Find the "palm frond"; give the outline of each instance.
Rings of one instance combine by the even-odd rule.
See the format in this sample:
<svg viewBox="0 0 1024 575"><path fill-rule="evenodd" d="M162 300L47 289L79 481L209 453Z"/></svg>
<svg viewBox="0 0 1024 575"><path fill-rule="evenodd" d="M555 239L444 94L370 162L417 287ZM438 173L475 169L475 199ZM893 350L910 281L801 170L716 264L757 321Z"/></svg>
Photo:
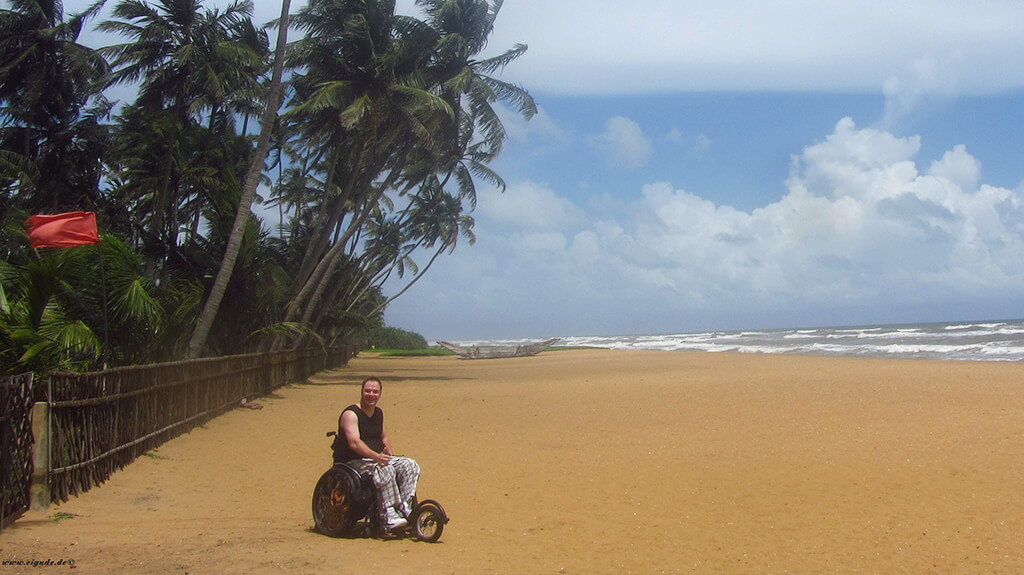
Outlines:
<svg viewBox="0 0 1024 575"><path fill-rule="evenodd" d="M70 356L88 356L94 358L99 358L102 347L99 340L90 328L83 321L67 321L63 318L56 318L51 322L46 322L38 333L52 342L56 349L62 350L61 353Z"/></svg>
<svg viewBox="0 0 1024 575"><path fill-rule="evenodd" d="M512 104L515 109L527 120L531 119L538 111L536 102L532 96L522 87L518 85L506 82L490 77L485 77L484 81L497 96L499 100L506 101Z"/></svg>
<svg viewBox="0 0 1024 575"><path fill-rule="evenodd" d="M528 48L527 44L517 44L512 48L497 56L482 60L474 63L474 67L485 74L490 74L501 71L508 65L516 60L527 52Z"/></svg>
<svg viewBox="0 0 1024 575"><path fill-rule="evenodd" d="M164 319L164 312L162 306L150 293L146 286L146 280L141 277L137 277L122 288L121 292L115 295L112 311L121 318L127 320L137 321L155 328L162 326Z"/></svg>
<svg viewBox="0 0 1024 575"><path fill-rule="evenodd" d="M312 337L321 342L320 336L313 330L309 327L298 322L276 322L252 332L249 336L250 338L260 336L278 336L276 335L291 337Z"/></svg>

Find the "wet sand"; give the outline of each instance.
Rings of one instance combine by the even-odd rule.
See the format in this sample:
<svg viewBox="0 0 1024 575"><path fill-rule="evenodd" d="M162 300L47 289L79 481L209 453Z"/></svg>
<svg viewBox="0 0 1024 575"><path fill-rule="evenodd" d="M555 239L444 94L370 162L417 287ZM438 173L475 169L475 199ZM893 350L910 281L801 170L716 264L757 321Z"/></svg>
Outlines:
<svg viewBox="0 0 1024 575"><path fill-rule="evenodd" d="M75 573L453 573L457 574L856 573L1024 573L1024 364L851 359L787 356L597 350L548 352L532 358L468 361L451 358L355 358L349 365L282 388L261 402L264 410L236 409L153 451L82 496L44 512L29 512L0 535L0 560L74 560ZM370 372L384 378L383 406L395 451L416 457L423 469L419 496L440 500L452 518L439 544L408 540L332 539L313 532L309 498L318 477L330 464L329 438L341 408L358 400L358 382ZM0 567L0 574L54 572L68 567Z"/></svg>

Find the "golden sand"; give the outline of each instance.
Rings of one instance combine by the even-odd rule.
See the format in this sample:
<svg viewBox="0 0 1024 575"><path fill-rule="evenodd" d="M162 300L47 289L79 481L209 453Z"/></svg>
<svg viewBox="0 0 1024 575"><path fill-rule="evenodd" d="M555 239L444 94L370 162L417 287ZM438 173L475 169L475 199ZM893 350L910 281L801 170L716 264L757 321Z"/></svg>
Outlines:
<svg viewBox="0 0 1024 575"><path fill-rule="evenodd" d="M237 409L167 444L114 475L107 483L48 512L29 512L0 535L0 560L74 559L76 573L323 573L540 574L669 573L928 574L1024 573L1024 364L848 359L790 356L594 350L549 352L532 358L468 361L451 358L356 358L347 366L278 390L259 410ZM441 501L452 519L438 545L407 540L331 539L311 531L310 495L318 477L330 464L328 432L343 407L358 400L358 382L370 372L384 378L383 406L394 449L417 459L423 469L419 496ZM48 573L57 568L0 567L0 573ZM74 516L54 522L56 512Z"/></svg>

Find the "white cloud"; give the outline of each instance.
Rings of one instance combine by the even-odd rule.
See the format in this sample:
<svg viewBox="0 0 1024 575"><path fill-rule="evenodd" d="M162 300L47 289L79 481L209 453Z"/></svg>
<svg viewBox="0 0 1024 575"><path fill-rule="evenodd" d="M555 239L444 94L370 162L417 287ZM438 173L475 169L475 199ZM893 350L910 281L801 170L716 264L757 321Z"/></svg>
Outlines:
<svg viewBox="0 0 1024 575"><path fill-rule="evenodd" d="M963 191L974 191L977 187L981 172L981 163L967 152L965 146L959 145L952 150L946 152L941 160L933 162L928 171L928 175L948 179Z"/></svg>
<svg viewBox="0 0 1024 575"><path fill-rule="evenodd" d="M908 71L901 75L895 74L886 79L882 87L885 98L885 107L882 126L887 129L897 127L901 122L915 113L933 103L955 96L958 91L957 83L959 74L956 70L955 62L946 62L942 64L932 57L918 59L911 63ZM953 57L958 60L958 56Z"/></svg>
<svg viewBox="0 0 1024 575"><path fill-rule="evenodd" d="M928 61L936 65L931 81L969 93L995 93L1024 85L1024 62L1016 55L1024 52L1024 37L1019 32L1024 10L1018 2L987 0L966 5L952 0L914 0L897 3L881 0L844 3L801 0L773 3L738 0L699 3L658 0L635 0L630 3L588 0L520 0L504 3L490 46L497 52L519 42L529 44L529 52L507 71L508 77L538 91L568 94L633 93L688 91L819 91L878 92L889 78L899 78L901 97L910 97L925 84L913 84L927 78ZM623 42L609 42L608 38L629 38Z"/></svg>
<svg viewBox="0 0 1024 575"><path fill-rule="evenodd" d="M851 121L843 120L825 143L807 148L796 163L798 167L789 181L789 193L780 201L748 213L719 206L681 190L672 190L665 184L646 187L630 232L639 244L661 257L652 264L659 267L680 286L709 295L765 297L779 305L828 305L832 302L874 301L881 293L906 304L932 293L960 294L972 290L1018 289L1024 279L1024 266L1013 261L1013 254L1024 248L1024 239L1015 225L1021 219L1020 199L1009 190L986 187L975 193L976 161L960 146L948 154L926 175L919 175L910 157L919 149L915 138L901 139L877 130L856 130Z"/></svg>
<svg viewBox="0 0 1024 575"><path fill-rule="evenodd" d="M639 125L631 119L623 117L612 117L606 123L606 128L603 134L589 138L589 144L599 151L607 164L613 166L634 169L643 167L649 162L653 149L651 140L645 136Z"/></svg>
<svg viewBox="0 0 1024 575"><path fill-rule="evenodd" d="M1002 0L983 0L966 5L954 0L865 1L844 3L797 0L777 3L737 0L698 3L663 0L637 0L627 3L609 0L519 0L503 4L486 54L498 54L521 42L529 45L529 51L501 75L538 93L581 94L625 94L691 91L784 91L873 92L884 90L889 100L889 119L895 121L926 101L934 91L990 95L1024 86L1024 35L1019 33L1024 17L1024 3ZM261 24L280 17L280 4L257 1L253 20ZM397 0L397 11L404 14L422 14L413 0ZM90 28L83 37L89 46L111 42ZM74 0L64 3L68 13L87 8L86 0ZM209 0L205 6L223 9L230 0ZM113 6L109 3L98 21L107 18ZM292 3L292 13L305 6L305 2Z"/></svg>
<svg viewBox="0 0 1024 575"><path fill-rule="evenodd" d="M579 209L570 201L556 194L547 186L529 181L522 181L509 184L505 192L489 187L479 187L478 195L477 215L517 230L538 231L560 230L578 225L584 217Z"/></svg>
<svg viewBox="0 0 1024 575"><path fill-rule="evenodd" d="M800 156L794 159L793 169L799 179L798 185L805 187L813 194L834 197L849 195L857 198L885 196L900 192L896 184L916 175L916 168L912 159L920 151L920 138L916 136L904 138L897 137L887 132L873 129L857 129L853 120L847 117L838 123L833 134L827 137L826 142L807 147Z"/></svg>
<svg viewBox="0 0 1024 575"><path fill-rule="evenodd" d="M477 247L461 251L447 263L452 277L433 277L434 289L465 302L484 289L488 294L478 306L461 306L460 312L492 319L502 329L472 336L542 336L558 325L557 335L671 331L705 322L742 321L745 328L757 323L781 326L820 324L825 321L866 321L863 309L885 310L885 317L899 317L910 310L1007 300L1007 315L1024 293L1024 192L980 184L980 163L959 145L922 171L917 170L918 137L900 138L879 129L857 129L852 120L844 118L823 142L809 146L794 160L785 197L749 212L722 206L664 182L646 185L615 220L587 220L579 208L546 187L525 183L479 214ZM522 226L516 232L502 232L492 218Z"/></svg>

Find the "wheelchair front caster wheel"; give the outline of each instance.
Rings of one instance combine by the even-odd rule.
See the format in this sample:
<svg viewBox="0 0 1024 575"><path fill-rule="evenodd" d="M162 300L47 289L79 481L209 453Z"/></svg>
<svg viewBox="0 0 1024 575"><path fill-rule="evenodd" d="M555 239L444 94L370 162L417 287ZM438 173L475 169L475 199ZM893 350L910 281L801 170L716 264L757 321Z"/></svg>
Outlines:
<svg viewBox="0 0 1024 575"><path fill-rule="evenodd" d="M431 503L425 503L418 508L411 519L411 525L414 536L420 541L429 542L436 542L440 537L443 531L446 521L446 517L443 511L437 506Z"/></svg>

